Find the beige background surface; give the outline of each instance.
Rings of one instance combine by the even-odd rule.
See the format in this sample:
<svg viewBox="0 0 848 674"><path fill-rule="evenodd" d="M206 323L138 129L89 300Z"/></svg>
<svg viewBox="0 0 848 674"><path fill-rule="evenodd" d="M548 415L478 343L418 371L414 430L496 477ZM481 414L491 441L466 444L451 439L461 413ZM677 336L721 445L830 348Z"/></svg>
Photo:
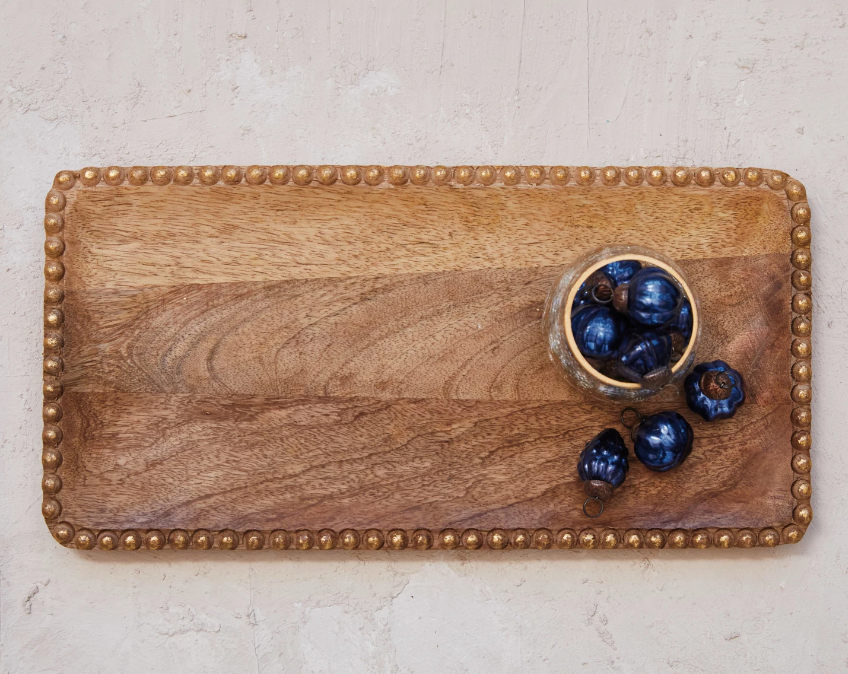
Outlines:
<svg viewBox="0 0 848 674"><path fill-rule="evenodd" d="M848 316L845 310L848 195L848 2L488 2L224 2L54 3L38 0L0 5L0 673L25 672L508 672L523 666L534 672L835 672L848 670L848 453L845 446ZM772 550L506 553L319 553L93 554L64 550L51 540L40 516L39 461L43 197L57 169L97 165L289 162L656 164L756 165L783 169L805 183L813 210L815 301L814 522L802 544Z"/></svg>

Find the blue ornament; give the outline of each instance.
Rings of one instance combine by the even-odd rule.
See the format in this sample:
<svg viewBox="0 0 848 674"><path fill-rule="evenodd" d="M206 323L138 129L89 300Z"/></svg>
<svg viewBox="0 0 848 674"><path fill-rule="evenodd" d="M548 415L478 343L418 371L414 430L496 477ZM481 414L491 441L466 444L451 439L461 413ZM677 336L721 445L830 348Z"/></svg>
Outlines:
<svg viewBox="0 0 848 674"><path fill-rule="evenodd" d="M647 468L659 472L663 472L679 466L691 453L694 437L693 431L689 423L676 411L664 411L640 419L637 426L633 430L634 451L637 457Z"/></svg>
<svg viewBox="0 0 848 674"><path fill-rule="evenodd" d="M627 381L638 383L648 388L659 388L668 383L671 376L671 371L669 367L674 349L675 341L670 334L661 334L650 330L641 334L632 331L626 335L615 357L617 373Z"/></svg>
<svg viewBox="0 0 848 674"><path fill-rule="evenodd" d="M577 466L578 475L584 483L584 490L588 497L583 507L585 515L597 518L603 511L603 501L611 497L614 489L620 486L624 481L629 468L628 459L628 450L620 433L614 429L605 429L586 444L580 455ZM593 500L600 502L600 512L591 516L587 510L587 505Z"/></svg>
<svg viewBox="0 0 848 674"><path fill-rule="evenodd" d="M625 322L621 316L607 307L595 305L587 305L572 314L571 325L574 338L578 348L584 357L592 359L605 359L610 357L619 346L625 327Z"/></svg>
<svg viewBox="0 0 848 674"><path fill-rule="evenodd" d="M624 282L629 281L634 274L642 268L641 263L635 260L621 260L607 264L600 269L613 281L613 285L616 286Z"/></svg>
<svg viewBox="0 0 848 674"><path fill-rule="evenodd" d="M676 331L680 333L687 344L692 336L693 324L693 315L691 303L688 298L684 298L680 308L676 316L666 327L666 329Z"/></svg>
<svg viewBox="0 0 848 674"><path fill-rule="evenodd" d="M667 324L676 317L684 299L684 294L675 279L666 271L657 267L647 267L636 272L630 280L617 286L614 293L613 304L615 308L640 324L657 327Z"/></svg>
<svg viewBox="0 0 848 674"><path fill-rule="evenodd" d="M614 283L602 270L598 270L591 275L579 288L574 300L572 310L572 314L578 308L587 304L609 304L612 298Z"/></svg>
<svg viewBox="0 0 848 674"><path fill-rule="evenodd" d="M717 360L697 365L685 379L684 386L688 407L709 422L732 417L745 399L743 376L723 361Z"/></svg>

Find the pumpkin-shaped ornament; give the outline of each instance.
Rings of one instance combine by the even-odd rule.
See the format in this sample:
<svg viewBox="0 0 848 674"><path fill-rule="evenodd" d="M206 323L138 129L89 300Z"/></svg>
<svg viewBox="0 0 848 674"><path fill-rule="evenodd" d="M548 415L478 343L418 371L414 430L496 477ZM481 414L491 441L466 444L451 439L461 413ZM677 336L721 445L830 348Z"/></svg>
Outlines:
<svg viewBox="0 0 848 674"><path fill-rule="evenodd" d="M709 422L732 417L740 405L745 401L744 383L741 373L731 368L725 361L718 360L697 365L684 381L684 386L688 407Z"/></svg>

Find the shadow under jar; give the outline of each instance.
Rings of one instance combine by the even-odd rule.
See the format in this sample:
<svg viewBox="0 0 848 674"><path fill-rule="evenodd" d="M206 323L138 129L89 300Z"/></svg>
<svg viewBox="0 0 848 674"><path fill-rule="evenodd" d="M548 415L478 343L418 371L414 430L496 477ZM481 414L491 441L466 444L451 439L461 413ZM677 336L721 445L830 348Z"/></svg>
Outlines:
<svg viewBox="0 0 848 674"><path fill-rule="evenodd" d="M616 246L602 248L589 254L567 269L554 286L547 299L544 317L544 324L551 359L574 385L597 397L629 401L643 400L658 393L664 387L680 381L694 361L701 328L699 302L691 284L678 266L660 253L637 246ZM671 278L682 296L681 305L689 304L691 315L690 334L686 337L673 320L658 320L656 324L646 325L616 308L626 306L629 281L598 273L610 264L636 260L643 270L662 270L659 275ZM572 324L575 311L584 312L580 318L589 318L590 313L602 315L622 331L622 338L604 358L587 358L578 347ZM661 368L636 382L630 370L625 365L628 356L623 352L642 338L650 340L654 335L659 346L668 347L674 342L674 358L669 361L667 369ZM642 271L641 277L650 276L649 271ZM586 322L577 320L579 326Z"/></svg>

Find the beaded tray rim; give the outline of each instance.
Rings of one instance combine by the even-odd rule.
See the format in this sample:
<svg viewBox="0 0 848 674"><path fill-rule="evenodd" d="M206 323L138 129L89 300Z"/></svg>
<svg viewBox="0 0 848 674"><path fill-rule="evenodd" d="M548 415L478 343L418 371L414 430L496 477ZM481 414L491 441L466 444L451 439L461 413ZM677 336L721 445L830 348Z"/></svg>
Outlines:
<svg viewBox="0 0 848 674"><path fill-rule="evenodd" d="M44 375L42 513L54 539L64 546L83 550L196 549L343 549L347 550L410 549L594 549L771 547L800 541L812 519L810 470L811 424L811 298L810 211L804 186L783 171L756 168L660 167L489 166L390 166L310 165L226 166L91 167L58 172L45 201ZM793 520L779 526L759 528L642 529L591 528L554 531L547 529L444 530L437 532L424 529L258 531L157 529L147 530L100 530L61 519L62 374L64 275L64 212L67 190L123 185L258 185L266 183L284 188L328 187L338 181L365 189L402 187L408 183L415 185L560 187L568 185L586 187L596 182L609 186L671 185L680 187L769 189L784 192L792 225L790 234L792 273L791 329L792 383L788 393L795 406L792 411Z"/></svg>

